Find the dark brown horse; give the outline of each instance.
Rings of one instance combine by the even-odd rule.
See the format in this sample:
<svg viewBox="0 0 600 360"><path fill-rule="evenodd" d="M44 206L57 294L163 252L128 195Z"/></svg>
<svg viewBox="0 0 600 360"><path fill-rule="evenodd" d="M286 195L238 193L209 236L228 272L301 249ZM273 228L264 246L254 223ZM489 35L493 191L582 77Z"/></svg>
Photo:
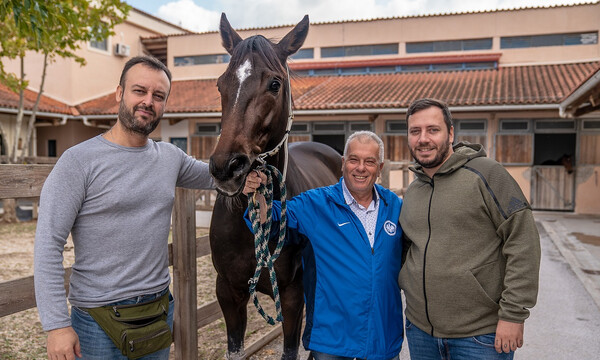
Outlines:
<svg viewBox="0 0 600 360"><path fill-rule="evenodd" d="M560 165L564 166L568 174L569 174L573 173L574 167L573 160L573 156L570 154L563 154L560 158L556 159L552 159L546 160L541 163L541 165Z"/></svg>
<svg viewBox="0 0 600 360"><path fill-rule="evenodd" d="M243 40L232 28L223 13L221 19L220 30L223 46L231 56L229 66L217 83L221 96L222 107L221 134L215 150L210 159L210 170L215 179L219 193L214 206L210 230L210 240L213 263L217 272L216 294L226 322L228 342L228 359L244 359L244 337L247 320L247 304L250 296L248 280L255 274L254 237L243 221L243 214L247 204L247 197L240 194L248 173L257 166L259 157L282 144L290 118L291 100L287 67L287 58L301 47L307 35L309 23L307 16L276 45L259 34ZM293 245L286 245L275 263L275 267L282 307L284 342L282 359L297 359L304 301L303 297L300 249ZM287 175L288 198L311 188L335 183L341 177L341 157L332 149L325 145L314 143L299 143L290 145ZM267 163L283 171L284 167L286 147L282 146L276 154L266 157ZM263 270L257 285L258 291L273 296L267 270ZM272 252L276 244L275 238L269 245Z"/></svg>

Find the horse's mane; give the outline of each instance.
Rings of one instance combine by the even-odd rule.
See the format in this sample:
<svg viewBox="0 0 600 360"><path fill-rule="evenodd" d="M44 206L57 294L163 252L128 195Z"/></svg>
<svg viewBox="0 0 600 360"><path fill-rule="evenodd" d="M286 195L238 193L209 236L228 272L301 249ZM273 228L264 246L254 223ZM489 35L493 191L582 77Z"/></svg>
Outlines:
<svg viewBox="0 0 600 360"><path fill-rule="evenodd" d="M274 44L263 36L259 35L255 35L245 39L239 44L235 48L230 60L230 66L237 68L242 65L243 61L247 58L247 56L254 53L261 57L269 70L280 73L284 72L281 62L274 48Z"/></svg>

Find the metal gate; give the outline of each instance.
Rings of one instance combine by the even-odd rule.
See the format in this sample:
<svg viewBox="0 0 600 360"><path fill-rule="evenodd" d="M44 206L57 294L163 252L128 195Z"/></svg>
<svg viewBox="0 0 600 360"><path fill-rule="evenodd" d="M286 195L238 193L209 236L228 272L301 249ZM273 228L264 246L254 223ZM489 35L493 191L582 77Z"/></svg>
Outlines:
<svg viewBox="0 0 600 360"><path fill-rule="evenodd" d="M569 174L563 166L534 166L532 179L531 190L532 198L531 205L534 210L551 210L574 211L575 171Z"/></svg>

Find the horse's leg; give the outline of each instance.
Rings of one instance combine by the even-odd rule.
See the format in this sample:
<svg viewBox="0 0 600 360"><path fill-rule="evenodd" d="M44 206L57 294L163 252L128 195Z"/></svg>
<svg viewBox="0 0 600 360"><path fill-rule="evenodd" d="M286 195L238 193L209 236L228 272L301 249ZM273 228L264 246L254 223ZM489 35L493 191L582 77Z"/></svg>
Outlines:
<svg viewBox="0 0 600 360"><path fill-rule="evenodd" d="M245 359L244 344L244 336L247 324L247 305L249 298L249 293L247 289L235 289L219 275L217 275L216 292L217 298L225 319L227 335L228 352L227 357L230 360L241 360Z"/></svg>
<svg viewBox="0 0 600 360"><path fill-rule="evenodd" d="M284 288L280 288L280 293L282 308L282 312L284 320L283 325L283 333L284 337L283 352L281 360L296 360L297 358L301 331L304 303L301 272L296 274L295 279Z"/></svg>

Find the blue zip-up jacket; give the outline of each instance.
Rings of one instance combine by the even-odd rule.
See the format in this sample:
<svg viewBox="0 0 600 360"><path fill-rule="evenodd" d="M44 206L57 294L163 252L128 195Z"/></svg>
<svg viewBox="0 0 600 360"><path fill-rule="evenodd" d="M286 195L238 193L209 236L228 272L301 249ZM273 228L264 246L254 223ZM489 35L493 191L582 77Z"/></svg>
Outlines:
<svg viewBox="0 0 600 360"><path fill-rule="evenodd" d="M288 241L298 242L303 245L304 288L306 307L306 323L302 342L306 349L339 356L377 360L387 360L399 354L403 340L403 327L401 295L397 280L401 265L402 245L401 241L402 231L399 225L399 217L402 201L396 194L378 185L374 186L380 197L374 247L371 248L367 235L360 221L344 200L342 185L343 177L336 185L309 190L287 201ZM273 219L279 221L281 207L279 202L273 202Z"/></svg>

